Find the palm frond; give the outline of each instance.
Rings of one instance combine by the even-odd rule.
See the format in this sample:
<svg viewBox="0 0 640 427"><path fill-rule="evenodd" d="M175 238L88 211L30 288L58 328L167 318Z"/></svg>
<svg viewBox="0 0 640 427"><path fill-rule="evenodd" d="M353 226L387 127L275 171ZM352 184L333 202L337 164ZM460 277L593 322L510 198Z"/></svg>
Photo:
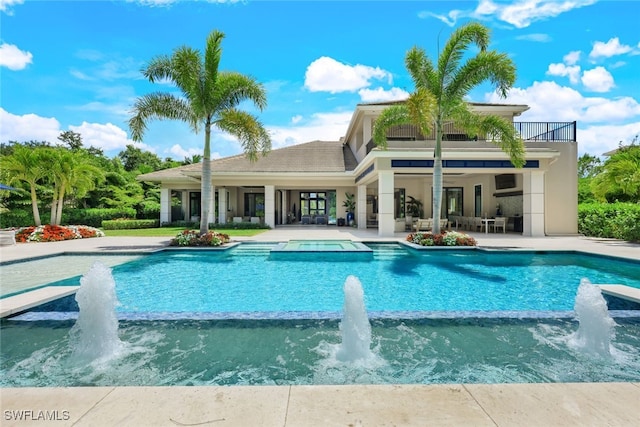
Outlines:
<svg viewBox="0 0 640 427"><path fill-rule="evenodd" d="M440 83L443 88L449 85L451 78L455 75L461 61L470 44L474 44L482 51L486 50L488 46L490 38L490 33L488 28L476 22L472 22L458 28L449 38L443 50L439 55L438 62L438 70Z"/></svg>
<svg viewBox="0 0 640 427"><path fill-rule="evenodd" d="M437 74L434 65L423 49L419 47L414 47L408 51L405 58L405 65L415 85L416 89L427 89L436 94L435 92L438 88L437 81Z"/></svg>
<svg viewBox="0 0 640 427"><path fill-rule="evenodd" d="M179 120L188 123L194 132L198 133L198 117L194 116L192 108L187 101L170 94L162 93L151 93L138 98L135 103L132 110L132 116L129 121L129 127L133 141L141 141L147 128L147 122L152 119L166 119Z"/></svg>
<svg viewBox="0 0 640 427"><path fill-rule="evenodd" d="M219 72L218 79L214 92L214 98L216 102L216 110L221 111L228 109L235 109L242 101L250 101L261 111L266 107L267 101L266 92L262 84L258 83L254 78L237 72Z"/></svg>
<svg viewBox="0 0 640 427"><path fill-rule="evenodd" d="M214 30L208 36L205 48L204 61L204 71L205 77L204 93L206 97L209 97L218 80L219 65L222 53L222 41L225 36L221 31Z"/></svg>
<svg viewBox="0 0 640 427"><path fill-rule="evenodd" d="M468 60L458 71L452 79L446 89L446 98L463 98L475 87L485 81L490 81L498 93L502 98L506 97L508 90L514 85L516 78L516 68L512 60L505 54L494 51L485 51Z"/></svg>
<svg viewBox="0 0 640 427"><path fill-rule="evenodd" d="M386 149L387 147L387 134L389 129L394 126L410 123L410 117L408 108L405 104L401 104L388 107L377 117L373 125L373 140L376 146Z"/></svg>
<svg viewBox="0 0 640 427"><path fill-rule="evenodd" d="M146 78L152 83L164 80L168 80L174 83L174 76L171 59L168 55L161 55L160 56L153 58L141 71L145 78Z"/></svg>
<svg viewBox="0 0 640 427"><path fill-rule="evenodd" d="M418 127L420 131L423 135L428 135L431 131L432 126L438 113L438 103L436 98L429 90L420 88L415 91L417 92L412 93L406 102L407 109L408 109L410 122Z"/></svg>
<svg viewBox="0 0 640 427"><path fill-rule="evenodd" d="M250 161L256 161L258 157L258 152L265 156L271 149L271 140L269 134L256 117L249 113L235 109L226 109L220 113L218 120L214 123L218 128L236 137L240 142L247 157Z"/></svg>

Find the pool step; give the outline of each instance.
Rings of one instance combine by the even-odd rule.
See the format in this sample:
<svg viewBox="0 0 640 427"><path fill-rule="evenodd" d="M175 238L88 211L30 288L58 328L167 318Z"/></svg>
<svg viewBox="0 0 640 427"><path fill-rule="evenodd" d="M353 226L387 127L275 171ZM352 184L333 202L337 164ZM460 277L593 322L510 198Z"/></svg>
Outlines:
<svg viewBox="0 0 640 427"><path fill-rule="evenodd" d="M73 294L78 290L79 286L47 286L35 290L0 299L0 318L8 317L39 305Z"/></svg>

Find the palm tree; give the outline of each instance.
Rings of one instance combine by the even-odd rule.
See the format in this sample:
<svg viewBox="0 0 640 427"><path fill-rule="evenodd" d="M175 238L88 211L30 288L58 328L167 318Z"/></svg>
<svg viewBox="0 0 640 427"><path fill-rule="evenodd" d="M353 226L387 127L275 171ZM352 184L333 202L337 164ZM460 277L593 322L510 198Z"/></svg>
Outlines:
<svg viewBox="0 0 640 427"><path fill-rule="evenodd" d="M602 167L601 172L594 177L591 183L591 188L596 197L602 202L611 201L622 201L636 203L640 202L640 146L633 144L628 146L619 148L616 153L607 159Z"/></svg>
<svg viewBox="0 0 640 427"><path fill-rule="evenodd" d="M21 181L29 184L30 189L32 209L35 225L40 226L41 222L38 205L36 190L37 183L46 176L46 169L45 162L42 161L42 149L36 149L19 144L15 144L11 155L3 156L0 160L0 167L7 172L10 178L8 184L10 184L16 181Z"/></svg>
<svg viewBox="0 0 640 427"><path fill-rule="evenodd" d="M54 185L51 212L50 225L60 225L62 217L65 195L72 194L77 198L82 198L89 191L95 188L96 182L104 179L104 173L100 168L92 164L90 159L86 154L76 151L76 152L61 147L47 148L44 156L49 167L48 176Z"/></svg>
<svg viewBox="0 0 640 427"><path fill-rule="evenodd" d="M524 166L524 145L511 123L495 115L480 115L470 110L465 98L473 88L487 81L493 84L500 97L506 97L516 78L516 67L506 54L487 50L490 38L489 30L481 24L472 22L455 30L437 58L437 66L433 63L422 48L414 47L406 54L405 65L415 85L415 90L404 103L387 107L375 121L373 132L373 139L377 146L387 149L386 134L391 127L402 124L411 124L416 126L422 134L428 135L434 126L436 139L434 151L433 186L433 215L440 217L442 198L442 152L443 120L452 120L456 126L470 135L492 135L494 143L508 154L514 167ZM465 52L472 43L480 49L477 54L463 62ZM440 221L434 221L433 233L440 233Z"/></svg>
<svg viewBox="0 0 640 427"><path fill-rule="evenodd" d="M138 99L133 108L133 115L129 121L132 138L137 141L141 141L149 119L175 119L188 123L196 134L204 126L205 138L202 163L200 234L205 234L208 230L209 207L211 203L211 188L210 136L212 126L237 137L242 144L244 152L251 161L256 160L258 151L265 155L271 150L271 141L269 135L256 117L237 108L242 101L249 100L261 111L266 107L266 93L262 85L252 78L238 73L218 70L222 51L221 44L224 34L218 31L212 31L208 36L205 48L204 56L198 51L188 47L178 47L171 56L159 56L151 60L141 72L152 82L167 80L175 84L182 93L182 97L166 93L152 93Z"/></svg>

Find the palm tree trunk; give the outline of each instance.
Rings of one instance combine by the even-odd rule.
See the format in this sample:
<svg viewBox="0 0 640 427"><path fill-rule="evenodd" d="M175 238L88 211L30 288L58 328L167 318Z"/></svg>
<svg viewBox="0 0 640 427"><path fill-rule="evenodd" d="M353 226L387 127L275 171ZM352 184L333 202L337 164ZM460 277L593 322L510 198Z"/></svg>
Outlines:
<svg viewBox="0 0 640 427"><path fill-rule="evenodd" d="M37 202L37 197L35 187L35 185L31 185L31 198L32 208L34 220L36 226L40 226L42 225Z"/></svg>
<svg viewBox="0 0 640 427"><path fill-rule="evenodd" d="M61 225L61 221L63 206L65 190L63 186L60 190L60 194L58 198L58 202L55 225Z"/></svg>
<svg viewBox="0 0 640 427"><path fill-rule="evenodd" d="M55 225L57 212L58 200L58 193L57 189L54 189L54 194L53 199L51 204L51 208L50 221L49 220L50 225Z"/></svg>
<svg viewBox="0 0 640 427"><path fill-rule="evenodd" d="M211 201L211 175L210 152L211 125L209 119L205 125L205 141L202 166L201 197L200 235L208 233L208 226L209 208Z"/></svg>
<svg viewBox="0 0 640 427"><path fill-rule="evenodd" d="M433 203L432 205L433 209L432 213L433 223L433 233L438 234L441 232L440 227L440 217L442 201L443 182L442 161L441 145L442 143L441 120L437 118L435 126L436 138L436 143L434 151L433 187Z"/></svg>

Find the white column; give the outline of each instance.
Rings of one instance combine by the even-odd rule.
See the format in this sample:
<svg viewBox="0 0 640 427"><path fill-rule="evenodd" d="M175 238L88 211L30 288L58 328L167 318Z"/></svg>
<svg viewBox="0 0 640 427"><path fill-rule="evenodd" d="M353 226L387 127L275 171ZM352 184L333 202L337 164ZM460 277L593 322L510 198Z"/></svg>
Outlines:
<svg viewBox="0 0 640 427"><path fill-rule="evenodd" d="M541 237L545 236L545 220L544 191L544 171L526 171L523 175L523 235L533 237Z"/></svg>
<svg viewBox="0 0 640 427"><path fill-rule="evenodd" d="M360 185L357 187L356 204L356 214L357 228L362 229L366 229L367 225L366 210L366 202L367 192L366 185Z"/></svg>
<svg viewBox="0 0 640 427"><path fill-rule="evenodd" d="M395 232L394 191L394 175L393 171L385 171L378 171L378 235L381 237L393 237Z"/></svg>
<svg viewBox="0 0 640 427"><path fill-rule="evenodd" d="M289 211L287 195L287 190L283 190L282 192L281 190L282 197L281 202L281 224L287 224L287 220Z"/></svg>
<svg viewBox="0 0 640 427"><path fill-rule="evenodd" d="M171 189L167 188L161 188L160 195L160 224L169 223L171 222Z"/></svg>
<svg viewBox="0 0 640 427"><path fill-rule="evenodd" d="M221 223L227 223L227 192L226 188L222 187L218 189L218 196L219 200L218 204L219 210L218 217L219 217L218 221Z"/></svg>
<svg viewBox="0 0 640 427"><path fill-rule="evenodd" d="M275 228L275 185L264 185L265 203L265 219L264 217L265 224L272 228Z"/></svg>

